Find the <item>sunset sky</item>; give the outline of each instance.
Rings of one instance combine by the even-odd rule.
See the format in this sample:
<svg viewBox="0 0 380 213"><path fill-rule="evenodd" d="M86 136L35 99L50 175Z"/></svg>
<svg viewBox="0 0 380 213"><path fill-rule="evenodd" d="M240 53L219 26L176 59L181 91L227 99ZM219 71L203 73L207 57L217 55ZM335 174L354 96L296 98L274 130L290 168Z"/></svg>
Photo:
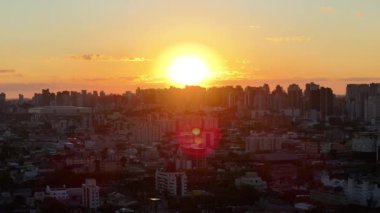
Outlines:
<svg viewBox="0 0 380 213"><path fill-rule="evenodd" d="M234 85L260 85L266 81L271 85L280 84L287 88L288 83L298 83L303 87L306 82L313 81L322 85L332 87L337 94L344 94L346 83L380 82L380 0L206 0L179 1L175 0L64 0L60 1L44 0L0 0L0 92L6 92L9 98L23 92L27 97L44 88L49 88L53 91L64 90L101 90L120 93L140 87L166 87L172 84L166 77L165 66L158 65L167 51L189 44L197 45L208 50L219 63L212 68L217 75L209 82L208 86Z"/></svg>

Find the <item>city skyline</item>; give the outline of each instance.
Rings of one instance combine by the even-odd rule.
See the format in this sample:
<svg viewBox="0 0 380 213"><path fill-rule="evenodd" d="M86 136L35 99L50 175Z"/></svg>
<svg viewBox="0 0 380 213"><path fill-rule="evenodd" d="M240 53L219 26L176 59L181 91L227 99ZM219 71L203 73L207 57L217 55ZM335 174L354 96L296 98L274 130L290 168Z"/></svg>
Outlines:
<svg viewBox="0 0 380 213"><path fill-rule="evenodd" d="M380 212L380 0L181 0L0 0L0 212L192 212Z"/></svg>
<svg viewBox="0 0 380 213"><path fill-rule="evenodd" d="M277 84L269 85L271 84L265 83L258 85L248 85L244 86L240 85L231 85L217 86L205 87L198 85L185 85L185 87L179 87L173 86L162 88L144 88L138 87L133 90L126 90L119 93L108 92L101 89L96 89L92 90L82 89L78 90L72 89L53 90L49 88L42 88L38 90L32 90L30 96L26 96L20 93L15 96L10 96L6 92L0 91L0 95L1 94L5 95L6 100L16 100L21 98L24 99L31 99L37 95L41 92L48 91L53 94L66 93L81 93L85 92L86 94L106 95L121 95L130 93L135 95L138 90L153 90L162 91L166 90L175 89L185 90L188 88L198 88L206 90L204 91L209 91L213 89L231 88L235 89L240 88L244 91L251 88L260 88L264 86L268 86L269 93L275 93L279 86L285 93L289 93L293 88L299 89L304 96L310 85L315 85L319 88L324 88L331 89L334 95L338 97L344 97L346 96L350 86L358 86L362 85L364 86L368 86L372 85L376 86L380 83L374 82L359 84L346 84L344 94L338 94L331 88L317 82L310 81L302 85L295 83L291 83L287 85Z"/></svg>
<svg viewBox="0 0 380 213"><path fill-rule="evenodd" d="M168 50L180 48L187 44L202 46L196 50L211 66L212 76L206 84L200 84L207 87L232 85L257 86L267 82L273 89L277 84L284 85L296 83L302 86L312 81L333 89L335 93L340 95L345 93L346 84L380 82L378 54L376 50L380 41L380 32L377 21L380 17L379 2L370 0L362 1L319 1L308 2L295 0L291 1L215 1L181 2L160 0L162 1L91 1L91 5L86 1L63 1L59 2L39 1L4 1L0 11L0 22L3 32L0 36L0 91L7 93L8 97L15 98L21 93L30 98L34 92L46 88L56 91L68 89L73 90L103 90L109 93L120 93L137 88L163 88L174 84L167 75L168 66L160 66L161 60ZM204 57L202 47L209 52ZM165 60L175 60L174 57ZM211 62L211 58L218 58Z"/></svg>

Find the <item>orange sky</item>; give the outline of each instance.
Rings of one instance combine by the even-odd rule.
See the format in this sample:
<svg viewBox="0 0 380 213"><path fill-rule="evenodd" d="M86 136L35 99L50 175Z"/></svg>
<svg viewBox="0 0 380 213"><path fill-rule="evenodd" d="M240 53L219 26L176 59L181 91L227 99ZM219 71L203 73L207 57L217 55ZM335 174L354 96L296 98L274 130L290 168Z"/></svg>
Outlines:
<svg viewBox="0 0 380 213"><path fill-rule="evenodd" d="M375 0L350 1L316 0L311 1L297 0L233 0L178 1L170 0L115 0L111 1L101 0L69 0L54 2L46 0L32 1L22 1L4 0L0 9L0 91L6 92L9 97L16 97L19 92L29 96L43 88L49 88L54 91L63 90L102 90L119 93L139 87L166 87L173 83L167 80L165 67L156 68L166 50L189 43L197 44L208 49L217 57L220 64L214 67L219 76L210 82L210 86L233 85L260 85L266 81L271 85L281 84L286 88L289 83L298 83L302 86L307 82L314 81L324 86L331 86L337 94L344 94L346 83L380 82L380 2Z"/></svg>

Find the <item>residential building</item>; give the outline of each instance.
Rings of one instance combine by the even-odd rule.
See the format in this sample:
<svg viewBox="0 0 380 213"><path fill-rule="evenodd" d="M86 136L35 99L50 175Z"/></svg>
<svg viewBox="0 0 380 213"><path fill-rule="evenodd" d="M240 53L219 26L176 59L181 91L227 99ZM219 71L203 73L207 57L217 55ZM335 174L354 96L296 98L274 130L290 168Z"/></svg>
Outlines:
<svg viewBox="0 0 380 213"><path fill-rule="evenodd" d="M265 191L267 188L267 183L264 181L262 179L256 172L248 172L243 176L239 177L235 179L235 186L239 187L243 187L246 185L251 186L260 191Z"/></svg>
<svg viewBox="0 0 380 213"><path fill-rule="evenodd" d="M269 134L261 133L253 133L251 134L245 138L245 151L248 152L264 152L280 150L282 149L282 145L285 140L285 138L280 135Z"/></svg>
<svg viewBox="0 0 380 213"><path fill-rule="evenodd" d="M156 173L155 178L156 178L155 182L156 190L160 192L161 193L166 193L172 196L184 196L187 192L187 177L185 172L167 171L158 170Z"/></svg>
<svg viewBox="0 0 380 213"><path fill-rule="evenodd" d="M99 191L99 186L96 185L96 180L94 179L86 179L85 183L82 186L82 203L83 207L90 209L96 209L100 206Z"/></svg>

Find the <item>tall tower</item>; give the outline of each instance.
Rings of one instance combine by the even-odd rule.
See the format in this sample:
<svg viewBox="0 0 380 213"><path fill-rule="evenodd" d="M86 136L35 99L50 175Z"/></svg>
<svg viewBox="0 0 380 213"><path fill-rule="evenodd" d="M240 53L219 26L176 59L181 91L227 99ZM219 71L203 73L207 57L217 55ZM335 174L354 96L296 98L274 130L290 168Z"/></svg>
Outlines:
<svg viewBox="0 0 380 213"><path fill-rule="evenodd" d="M350 119L353 120L364 120L365 116L365 101L366 101L368 97L370 92L370 88L368 84L348 84L346 88L346 105L348 114Z"/></svg>
<svg viewBox="0 0 380 213"><path fill-rule="evenodd" d="M287 107L287 95L286 93L280 85L277 85L275 90L272 92L271 97L271 109L276 112L280 112Z"/></svg>
<svg viewBox="0 0 380 213"><path fill-rule="evenodd" d="M293 116L294 116L296 111L298 110L299 112L302 108L302 91L298 85L296 84L291 84L290 86L289 84L288 91L289 107L291 111Z"/></svg>
<svg viewBox="0 0 380 213"><path fill-rule="evenodd" d="M97 209L100 205L99 192L99 188L96 184L96 180L94 179L86 179L85 183L83 184L82 185L82 206L88 209Z"/></svg>
<svg viewBox="0 0 380 213"><path fill-rule="evenodd" d="M1 94L0 92L0 105L3 105L5 103L6 99L6 94L2 92Z"/></svg>
<svg viewBox="0 0 380 213"><path fill-rule="evenodd" d="M333 109L334 95L332 89L330 88L321 87L320 92L320 105L321 119L323 120L327 120L328 116L331 116L333 113Z"/></svg>

